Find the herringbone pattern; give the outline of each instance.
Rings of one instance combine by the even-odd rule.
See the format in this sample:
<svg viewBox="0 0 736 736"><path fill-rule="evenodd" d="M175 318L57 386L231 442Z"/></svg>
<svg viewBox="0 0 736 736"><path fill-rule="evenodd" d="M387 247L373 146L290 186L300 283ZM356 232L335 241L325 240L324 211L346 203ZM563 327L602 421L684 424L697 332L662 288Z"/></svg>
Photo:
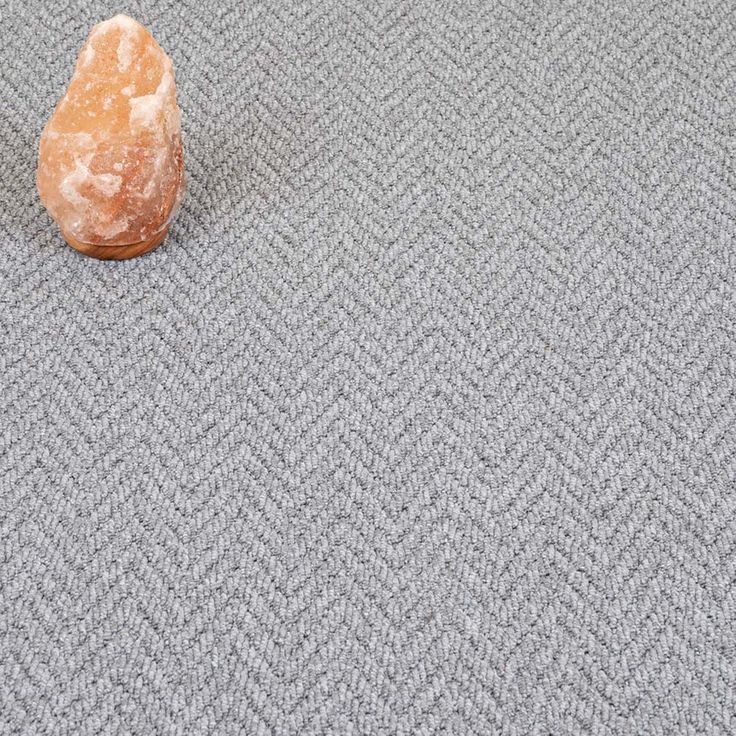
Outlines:
<svg viewBox="0 0 736 736"><path fill-rule="evenodd" d="M90 24L121 10L115 3L64 0L57 5L0 0L0 490L0 733L35 734L734 734L736 728L736 5L730 2L377 2L131 2L125 9L150 27L176 63L190 189L167 245L137 261L115 264L87 261L64 246L34 193L35 145Z"/></svg>

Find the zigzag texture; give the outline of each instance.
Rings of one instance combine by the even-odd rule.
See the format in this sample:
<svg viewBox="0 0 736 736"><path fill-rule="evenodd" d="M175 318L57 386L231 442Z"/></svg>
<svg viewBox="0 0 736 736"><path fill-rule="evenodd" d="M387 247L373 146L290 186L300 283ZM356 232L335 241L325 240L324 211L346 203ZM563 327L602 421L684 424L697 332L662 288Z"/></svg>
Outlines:
<svg viewBox="0 0 736 736"><path fill-rule="evenodd" d="M121 10L115 2L1 0L0 24L0 734L594 734L736 734L736 5L731 0L422 2L139 0L124 9L150 27L175 62L185 130L189 193L166 245L141 260L112 264L85 259L66 247L38 201L34 186L36 144L90 25Z"/></svg>

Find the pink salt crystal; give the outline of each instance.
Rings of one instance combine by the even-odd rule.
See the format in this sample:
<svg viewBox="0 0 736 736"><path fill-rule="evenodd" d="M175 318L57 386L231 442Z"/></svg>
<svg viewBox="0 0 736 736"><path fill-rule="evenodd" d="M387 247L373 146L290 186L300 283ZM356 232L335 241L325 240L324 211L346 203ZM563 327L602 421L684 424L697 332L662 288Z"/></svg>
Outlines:
<svg viewBox="0 0 736 736"><path fill-rule="evenodd" d="M184 182L180 119L172 62L145 27L123 14L95 26L81 51L69 86L43 131L40 142L37 183L41 199L69 243L77 249L100 258L125 258L145 252L162 241L182 195Z"/></svg>

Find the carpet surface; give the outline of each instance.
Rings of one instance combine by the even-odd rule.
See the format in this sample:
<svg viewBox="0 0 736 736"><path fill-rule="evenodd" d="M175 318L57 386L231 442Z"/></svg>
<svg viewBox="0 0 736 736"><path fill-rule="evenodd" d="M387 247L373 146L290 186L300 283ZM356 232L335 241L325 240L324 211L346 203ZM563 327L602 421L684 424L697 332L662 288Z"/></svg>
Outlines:
<svg viewBox="0 0 736 736"><path fill-rule="evenodd" d="M733 734L736 730L736 8L732 2L301 2L0 2L0 734ZM174 60L184 127L189 192L165 246L138 260L113 264L86 259L66 247L38 200L34 183L36 144L92 24L123 10L147 25Z"/></svg>

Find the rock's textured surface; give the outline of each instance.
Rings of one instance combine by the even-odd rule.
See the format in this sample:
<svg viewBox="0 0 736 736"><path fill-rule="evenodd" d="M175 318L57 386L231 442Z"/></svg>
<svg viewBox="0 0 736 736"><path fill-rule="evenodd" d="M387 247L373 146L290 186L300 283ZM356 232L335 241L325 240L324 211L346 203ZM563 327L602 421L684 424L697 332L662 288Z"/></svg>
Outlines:
<svg viewBox="0 0 736 736"><path fill-rule="evenodd" d="M119 246L155 240L167 226L179 202L183 188L183 161L180 131L180 112L177 108L173 64L147 29L127 16L119 15L94 27L80 53L70 85L45 128L40 142L37 182L42 201L69 241L102 246Z"/></svg>

